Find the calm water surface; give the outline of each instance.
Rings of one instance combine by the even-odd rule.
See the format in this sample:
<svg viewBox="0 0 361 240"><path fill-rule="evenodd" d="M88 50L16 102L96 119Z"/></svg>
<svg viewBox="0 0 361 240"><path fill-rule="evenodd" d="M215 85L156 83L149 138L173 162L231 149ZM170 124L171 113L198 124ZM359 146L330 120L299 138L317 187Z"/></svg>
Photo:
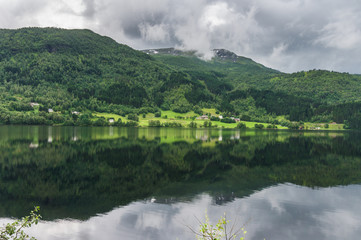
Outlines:
<svg viewBox="0 0 361 240"><path fill-rule="evenodd" d="M237 226L245 226L248 239L359 239L361 235L361 134L350 132L246 131L230 130L145 128L80 127L0 126L0 224L29 213L33 205L40 205L43 222L29 230L29 234L39 239L195 239L194 235L187 227L197 229L197 219L204 219L205 210L213 223L225 213L228 219Z"/></svg>

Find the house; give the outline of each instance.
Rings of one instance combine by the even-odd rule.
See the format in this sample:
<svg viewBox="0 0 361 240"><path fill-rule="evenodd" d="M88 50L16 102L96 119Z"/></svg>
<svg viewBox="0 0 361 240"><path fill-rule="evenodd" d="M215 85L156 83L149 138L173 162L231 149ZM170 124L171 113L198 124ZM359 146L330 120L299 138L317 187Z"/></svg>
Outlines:
<svg viewBox="0 0 361 240"><path fill-rule="evenodd" d="M39 103L34 102L30 102L30 106L34 108L34 106L39 106Z"/></svg>
<svg viewBox="0 0 361 240"><path fill-rule="evenodd" d="M223 116L221 115L219 115L219 119L223 119Z"/></svg>
<svg viewBox="0 0 361 240"><path fill-rule="evenodd" d="M37 143L30 143L29 148L38 148L39 146L39 144Z"/></svg>
<svg viewBox="0 0 361 240"><path fill-rule="evenodd" d="M208 116L207 115L203 115L199 117L196 118L199 120L209 120Z"/></svg>
<svg viewBox="0 0 361 240"><path fill-rule="evenodd" d="M54 111L54 110L49 108L48 111L49 113L53 113Z"/></svg>
<svg viewBox="0 0 361 240"><path fill-rule="evenodd" d="M70 112L74 115L79 115L80 113L76 111L75 111Z"/></svg>
<svg viewBox="0 0 361 240"><path fill-rule="evenodd" d="M114 118L110 118L108 119L109 123L114 123L115 121L115 119Z"/></svg>
<svg viewBox="0 0 361 240"><path fill-rule="evenodd" d="M230 117L230 119L234 120L236 122L240 122L240 118Z"/></svg>

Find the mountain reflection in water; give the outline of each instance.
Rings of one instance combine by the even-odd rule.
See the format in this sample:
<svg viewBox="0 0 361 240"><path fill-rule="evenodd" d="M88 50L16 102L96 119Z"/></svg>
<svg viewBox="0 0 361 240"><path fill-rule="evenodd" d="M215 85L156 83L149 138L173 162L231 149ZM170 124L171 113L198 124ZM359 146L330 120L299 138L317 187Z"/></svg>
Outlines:
<svg viewBox="0 0 361 240"><path fill-rule="evenodd" d="M19 217L27 214L33 205L40 205L42 214L45 221L30 231L40 239L177 239L189 239L193 236L184 229L184 223L197 225L195 217L201 218L207 208L210 218L216 220L226 211L230 219L238 217L241 223L247 222L248 239L330 239L334 238L349 239L360 235L360 212L356 204L360 199L361 165L361 139L359 133L345 132L254 131L198 129L84 127L0 126L0 215L2 223L10 217Z"/></svg>

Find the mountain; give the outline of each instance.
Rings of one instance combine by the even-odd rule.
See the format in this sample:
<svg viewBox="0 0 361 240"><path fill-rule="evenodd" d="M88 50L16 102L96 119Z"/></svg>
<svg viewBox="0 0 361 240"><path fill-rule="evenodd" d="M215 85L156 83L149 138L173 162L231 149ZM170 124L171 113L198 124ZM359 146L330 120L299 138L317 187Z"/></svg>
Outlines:
<svg viewBox="0 0 361 240"><path fill-rule="evenodd" d="M156 59L172 67L177 70L186 72L194 78L198 78L202 80L214 91L219 92L219 83L230 85L233 87L226 87L227 91L239 86L248 87L254 87L259 86L259 82L279 74L280 72L276 70L268 68L248 58L238 56L234 53L224 49L213 49L214 56L211 60L207 61L204 60L193 51L187 51L185 52L171 48L167 48L163 49L159 49L143 50L143 52L148 53Z"/></svg>
<svg viewBox="0 0 361 240"><path fill-rule="evenodd" d="M181 113L193 110L201 114L201 108L214 108L226 115L240 116L244 120L274 122L279 114L292 121L335 121L342 122L352 118L356 119L361 110L361 76L317 70L288 74L266 67L248 58L242 57L224 49L214 49L214 57L210 60L203 60L193 51L182 51L171 48L138 51L117 42L108 37L101 36L89 30L70 30L51 28L23 28L15 30L0 29L0 123L20 123L35 124L62 123L74 120L71 111L93 112L94 111L121 114L155 112L161 110L170 110ZM31 101L40 105L39 111L34 111ZM52 114L53 110L62 114Z"/></svg>
<svg viewBox="0 0 361 240"><path fill-rule="evenodd" d="M297 96L316 99L321 102L335 104L343 103L351 101L361 101L361 97L358 93L361 89L361 76L344 73L333 72L322 70L318 70L304 71L290 74L284 73L278 71L264 66L248 58L238 56L234 53L224 49L213 49L214 57L209 61L205 61L196 55L196 51L189 51L185 52L171 48L159 49L144 50L142 51L152 56L163 63L171 66L175 69L187 72L191 75L196 75L200 73L208 73L208 78L213 77L217 78L232 85L235 89L244 89L253 88L261 90L269 90L290 93Z"/></svg>
<svg viewBox="0 0 361 240"><path fill-rule="evenodd" d="M134 50L127 46L120 44L109 38L98 35L89 30L69 30L49 28L25 28L17 30L0 30L0 78L4 84L11 84L15 83L19 86L37 91L42 91L42 95L47 93L40 90L45 87L54 95L58 95L51 90L58 89L63 94L54 100L61 101L64 95L68 99L76 98L81 99L95 98L108 103L123 104L138 107L142 106L144 99L151 98L152 88L168 76L168 72L165 66L157 62L146 54ZM49 104L48 100L36 95L29 95L32 101L38 102L48 107L55 107L53 103Z"/></svg>
<svg viewBox="0 0 361 240"><path fill-rule="evenodd" d="M356 113L361 112L361 75L333 72L322 70L305 71L289 74L268 68L248 58L238 56L234 53L224 49L215 49L213 58L208 61L204 61L193 51L184 52L170 48L167 49L160 49L144 50L147 54L177 70L185 72L194 78L204 81L210 91L215 94L222 94L224 102L221 108L234 112L242 112L246 115L251 115L252 120L268 120L263 117L268 114L287 115L290 120L334 121L343 122Z"/></svg>

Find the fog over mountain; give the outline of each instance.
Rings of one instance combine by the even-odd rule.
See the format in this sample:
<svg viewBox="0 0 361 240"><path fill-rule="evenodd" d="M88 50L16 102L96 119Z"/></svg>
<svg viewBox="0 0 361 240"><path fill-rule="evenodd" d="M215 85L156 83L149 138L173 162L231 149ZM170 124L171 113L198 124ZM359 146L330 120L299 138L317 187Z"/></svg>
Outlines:
<svg viewBox="0 0 361 240"><path fill-rule="evenodd" d="M168 47L175 47L188 50L196 50L207 58L212 57L212 48L224 48L243 56L249 57L267 66L286 72L314 69L325 69L345 72L360 73L361 57L361 2L354 0L345 1L337 0L241 0L184 0L180 1L170 0L134 0L130 1L120 0L55 0L51 1L43 0L0 0L0 28L18 28L32 26L51 26L63 28L88 28L100 34L109 36L120 42L137 49Z"/></svg>

